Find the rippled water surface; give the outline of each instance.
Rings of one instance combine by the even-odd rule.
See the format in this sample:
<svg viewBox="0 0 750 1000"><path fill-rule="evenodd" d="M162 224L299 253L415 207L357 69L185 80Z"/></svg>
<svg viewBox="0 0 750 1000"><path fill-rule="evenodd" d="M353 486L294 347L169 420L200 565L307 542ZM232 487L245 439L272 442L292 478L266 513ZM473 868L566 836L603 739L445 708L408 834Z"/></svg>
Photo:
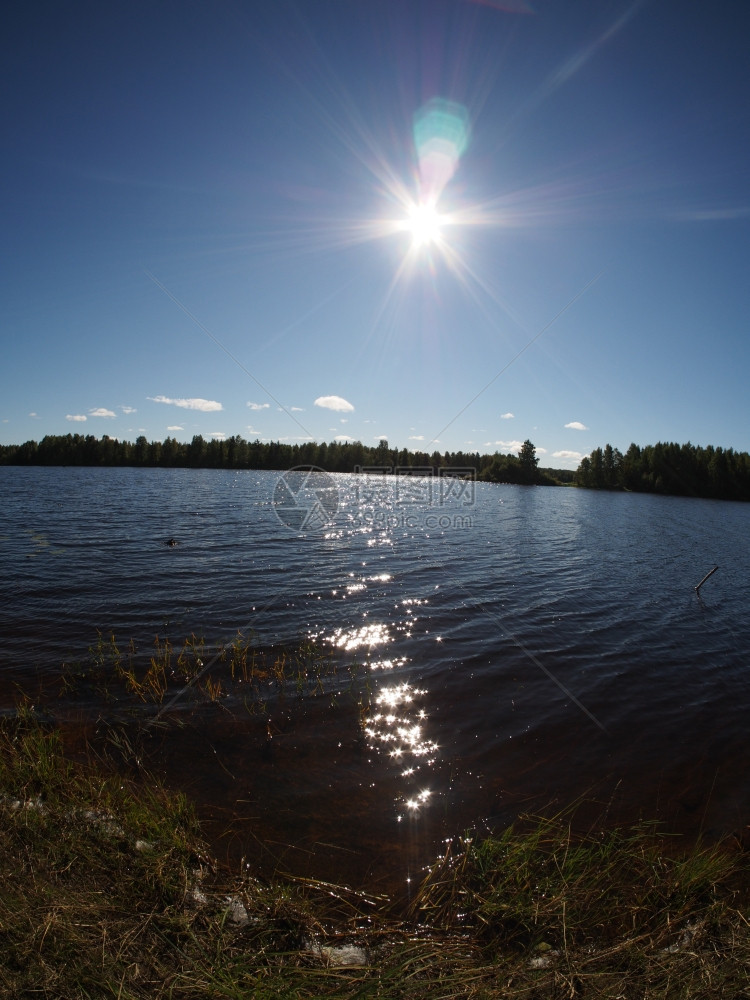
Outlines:
<svg viewBox="0 0 750 1000"><path fill-rule="evenodd" d="M312 637L345 661L363 663L357 690L271 705L271 726L246 712L209 705L159 732L160 764L168 778L194 794L217 824L234 817L225 850L235 859L275 851L274 863L290 869L387 882L416 878L443 838L475 822L499 826L519 813L593 793L627 818L660 815L685 831L731 832L750 822L748 771L750 506L690 499L483 484L441 493L431 481L402 484L358 476L333 476L327 510L336 514L323 530L299 532L280 521L278 474L253 471L5 468L0 468L1 669L5 677L57 670L62 661L85 657L99 631L148 644L157 633L178 643L192 632L219 643L242 631L264 646ZM694 586L717 563L720 568L696 595Z"/></svg>

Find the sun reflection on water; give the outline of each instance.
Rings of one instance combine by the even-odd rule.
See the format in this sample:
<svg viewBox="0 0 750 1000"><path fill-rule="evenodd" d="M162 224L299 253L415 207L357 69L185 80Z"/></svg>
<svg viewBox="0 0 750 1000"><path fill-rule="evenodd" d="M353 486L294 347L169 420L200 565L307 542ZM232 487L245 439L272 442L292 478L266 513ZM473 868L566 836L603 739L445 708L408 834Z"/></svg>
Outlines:
<svg viewBox="0 0 750 1000"><path fill-rule="evenodd" d="M384 623L373 623L352 629L336 628L328 639L331 644L341 649L350 650L381 645L391 642L392 638L387 627Z"/></svg>
<svg viewBox="0 0 750 1000"><path fill-rule="evenodd" d="M408 765L400 772L403 777L411 777L423 764L429 766L435 763L439 746L425 735L424 726L427 716L424 709L415 710L413 706L415 698L425 695L426 691L415 688L407 683L380 688L375 700L375 710L364 721L363 728L371 747L378 752L386 752L395 763ZM427 801L425 796L418 801Z"/></svg>
<svg viewBox="0 0 750 1000"><path fill-rule="evenodd" d="M392 670L403 667L407 664L408 661L406 657L397 657L378 660L370 660L368 664L371 670Z"/></svg>
<svg viewBox="0 0 750 1000"><path fill-rule="evenodd" d="M434 739L425 700L429 692L406 679L411 662L410 657L402 654L399 645L423 630L418 618L428 613L428 598L398 596L384 621L367 621L369 610L363 612L364 621L320 629L311 637L356 660L359 665L359 731L369 751L367 765L377 774L393 810L392 816L396 822L423 823L427 818L427 812L441 793L435 789L440 782L441 749ZM367 600L367 590L374 588L382 600L381 585L390 583L392 575L388 573L369 573L353 571L329 593L338 601L350 594L356 601Z"/></svg>

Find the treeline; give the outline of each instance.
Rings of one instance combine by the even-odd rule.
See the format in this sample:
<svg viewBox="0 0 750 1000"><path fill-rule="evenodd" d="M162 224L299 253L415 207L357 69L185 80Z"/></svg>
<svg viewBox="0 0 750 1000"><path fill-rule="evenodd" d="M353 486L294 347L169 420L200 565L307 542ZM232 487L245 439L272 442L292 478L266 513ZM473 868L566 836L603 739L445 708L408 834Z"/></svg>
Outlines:
<svg viewBox="0 0 750 1000"><path fill-rule="evenodd" d="M477 479L500 483L554 485L574 483L582 487L750 501L750 454L729 449L662 442L642 448L632 443L625 454L608 444L582 459L576 472L539 468L534 444L527 440L518 454L481 454L477 452L427 452L390 448L386 440L372 447L359 442L306 442L296 443L247 441L238 435L224 439L206 439L196 434L188 444L169 437L162 441L148 441L144 435L132 442L71 433L45 436L39 443L32 440L19 445L0 445L0 465L103 466L284 470L300 465L314 465L331 472L352 472L359 467L454 469L474 470Z"/></svg>
<svg viewBox="0 0 750 1000"><path fill-rule="evenodd" d="M190 443L182 443L170 437L163 441L148 441L145 436L138 437L135 442L122 441L106 436L100 439L92 435L69 434L44 437L40 442L28 441L20 445L0 446L0 465L117 466L282 470L301 465L314 465L331 472L352 472L358 467L401 467L448 468L474 470L479 478L505 482L554 481L536 472L535 455L522 461L514 455L481 455L477 452L425 452L391 448L385 439L372 448L360 442L294 443L247 441L238 435L224 439L205 439L200 435L195 435Z"/></svg>
<svg viewBox="0 0 750 1000"><path fill-rule="evenodd" d="M68 434L46 436L40 442L28 441L20 445L0 445L0 465L48 465L166 467L281 470L301 465L313 465L331 472L352 472L359 467L410 468L472 470L480 480L509 483L554 485L572 480L573 474L563 470L539 470L534 445L526 440L519 455L483 454L476 452L427 452L390 448L385 439L373 448L360 442L298 443L247 441L239 436L222 439L205 439L199 434L188 444L169 437L162 442L147 440L145 436L138 437L135 442L122 441L106 436L99 439L92 435Z"/></svg>
<svg viewBox="0 0 750 1000"><path fill-rule="evenodd" d="M690 444L659 443L642 448L632 443L624 455L609 444L592 452L590 456L582 459L575 475L576 485L597 489L623 489L632 491L731 500L750 501L750 457L749 453L709 446L704 448Z"/></svg>
<svg viewBox="0 0 750 1000"><path fill-rule="evenodd" d="M563 480L565 473L561 470L539 470L535 447L531 441L527 439L523 444L518 455L508 454L504 455L498 454L491 456L491 461L482 470L478 478L492 482L518 484L525 485L559 485Z"/></svg>
<svg viewBox="0 0 750 1000"><path fill-rule="evenodd" d="M518 455L482 454L475 452L427 452L390 448L385 439L373 448L360 442L298 443L247 441L239 436L222 439L205 439L200 435L195 435L190 443L183 443L169 437L163 442L147 440L145 436L138 437L134 443L105 436L99 439L92 435L68 434L44 437L40 442L28 441L21 445L0 446L0 465L47 465L165 467L282 470L301 465L313 465L331 472L352 472L359 467L447 469L464 469L485 481L520 484L552 485L572 481L573 473L566 470L539 469L534 445L527 439Z"/></svg>

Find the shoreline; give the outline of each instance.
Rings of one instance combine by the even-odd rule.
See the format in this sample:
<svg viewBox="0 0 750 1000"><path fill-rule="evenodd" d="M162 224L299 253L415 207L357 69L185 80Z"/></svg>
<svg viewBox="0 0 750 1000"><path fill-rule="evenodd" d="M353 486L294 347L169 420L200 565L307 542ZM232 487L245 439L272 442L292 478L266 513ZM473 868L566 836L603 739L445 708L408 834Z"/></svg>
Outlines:
<svg viewBox="0 0 750 1000"><path fill-rule="evenodd" d="M259 996L399 997L485 997L740 996L750 956L750 867L742 842L687 847L652 822L621 829L592 828L574 835L574 811L527 818L484 839L456 837L431 868L406 913L395 913L390 898L367 890L308 878L259 879L250 862L232 872L210 855L193 806L185 796L167 792L146 772L125 777L91 744L73 760L65 752L59 732L28 705L0 719L0 827L5 845L0 880L0 980L16 996L33 989L47 996Z"/></svg>
<svg viewBox="0 0 750 1000"><path fill-rule="evenodd" d="M81 762L93 755L108 760L123 776L155 775L165 787L190 797L212 850L225 867L237 867L251 854L256 873L267 878L282 870L296 877L348 882L386 895L403 907L409 903L425 869L459 831L477 826L488 832L505 828L526 812L548 816L577 803L574 836L591 828L636 825L645 817L688 846L705 839L717 844L732 838L746 819L729 800L728 809L710 774L701 787L698 776L644 790L642 777L620 769L561 785L550 784L543 753L534 758L533 770L515 779L509 770L499 788L472 797L472 761L465 762L457 780L449 757L430 772L433 800L423 809L417 800L413 816L408 803L424 784L404 785L400 768L372 765L380 752L388 763L389 751L369 735L380 712L376 689L371 689L366 661L308 642L298 646L260 647L239 635L231 643L212 645L192 636L181 644L163 638L142 648L101 633L85 659L48 671L1 676L0 714L15 713L20 695L44 724L59 733L65 754ZM346 823L341 824L341 803L346 808Z"/></svg>

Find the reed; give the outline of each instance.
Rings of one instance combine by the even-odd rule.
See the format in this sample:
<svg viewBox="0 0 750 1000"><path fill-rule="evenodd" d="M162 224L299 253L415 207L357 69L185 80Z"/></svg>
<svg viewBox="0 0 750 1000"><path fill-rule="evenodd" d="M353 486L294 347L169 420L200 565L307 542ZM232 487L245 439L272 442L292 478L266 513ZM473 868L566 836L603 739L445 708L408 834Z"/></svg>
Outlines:
<svg viewBox="0 0 750 1000"><path fill-rule="evenodd" d="M141 650L132 639L123 654L114 635L97 632L97 640L89 649L89 656L84 662L63 663L58 679L60 694L73 699L88 692L107 704L132 700L135 704L163 706L178 694L186 703L197 701L217 702L235 696L254 714L263 709L269 699L289 697L313 697L330 694L333 703L342 690L352 693L366 674L364 667L355 660L345 666L345 680L339 677L340 663L330 648L305 640L288 647L258 647L254 636L246 637L239 632L231 641L212 645L193 634L176 647L170 638L156 636L150 651Z"/></svg>

